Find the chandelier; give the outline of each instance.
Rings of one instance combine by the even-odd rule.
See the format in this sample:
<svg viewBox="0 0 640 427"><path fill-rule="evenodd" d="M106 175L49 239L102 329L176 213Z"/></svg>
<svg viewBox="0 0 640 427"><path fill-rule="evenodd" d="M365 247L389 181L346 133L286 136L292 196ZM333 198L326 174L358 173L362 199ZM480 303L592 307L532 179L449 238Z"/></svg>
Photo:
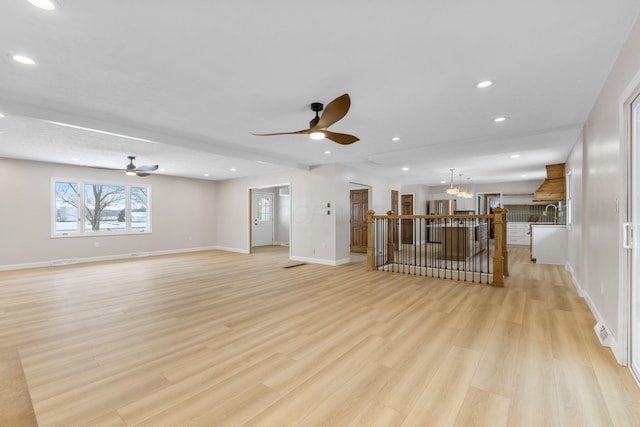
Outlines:
<svg viewBox="0 0 640 427"><path fill-rule="evenodd" d="M451 175L449 188L446 189L446 193L450 195L454 195L461 198L472 198L473 196L469 182L470 178L468 177L466 178L467 182L467 189L465 190L462 185L462 178L463 174L461 172L459 175L459 179L458 186L454 188L454 180L453 173L455 169L450 169Z"/></svg>

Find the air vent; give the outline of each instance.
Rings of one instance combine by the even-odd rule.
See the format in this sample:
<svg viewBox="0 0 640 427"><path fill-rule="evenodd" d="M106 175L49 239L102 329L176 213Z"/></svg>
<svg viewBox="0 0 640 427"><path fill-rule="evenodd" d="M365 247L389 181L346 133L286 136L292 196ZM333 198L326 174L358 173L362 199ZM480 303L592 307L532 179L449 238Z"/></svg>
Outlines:
<svg viewBox="0 0 640 427"><path fill-rule="evenodd" d="M599 322L595 325L594 330L602 346L609 347L611 347L611 336L612 336L610 332L602 322Z"/></svg>

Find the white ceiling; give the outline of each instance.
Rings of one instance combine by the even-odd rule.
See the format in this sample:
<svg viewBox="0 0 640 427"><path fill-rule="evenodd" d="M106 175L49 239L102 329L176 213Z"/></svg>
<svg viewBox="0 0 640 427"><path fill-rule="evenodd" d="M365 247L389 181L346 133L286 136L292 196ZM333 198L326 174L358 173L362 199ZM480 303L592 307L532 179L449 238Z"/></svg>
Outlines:
<svg viewBox="0 0 640 427"><path fill-rule="evenodd" d="M409 1L395 2L372 0L305 2L297 0L254 1L56 0L57 10L44 12L23 0L3 1L0 17L0 104L0 156L102 167L125 168L128 154L137 156L137 164L160 163L164 174L210 179L225 179L329 163L340 163L397 179L402 183L436 185L450 177L450 167L476 183L527 180L544 178L544 164L564 162L640 10L638 0L544 0L518 3L512 0ZM308 105L315 101L327 103L345 92L351 94L351 111L330 130L357 135L361 140L348 147L302 135L259 137L250 134L300 130L314 117ZM12 61L11 54L29 55L37 65L27 66ZM132 139L51 123L56 122L138 138ZM496 83L486 90L476 89L475 84L489 78ZM492 122L500 114L509 117L504 123Z"/></svg>

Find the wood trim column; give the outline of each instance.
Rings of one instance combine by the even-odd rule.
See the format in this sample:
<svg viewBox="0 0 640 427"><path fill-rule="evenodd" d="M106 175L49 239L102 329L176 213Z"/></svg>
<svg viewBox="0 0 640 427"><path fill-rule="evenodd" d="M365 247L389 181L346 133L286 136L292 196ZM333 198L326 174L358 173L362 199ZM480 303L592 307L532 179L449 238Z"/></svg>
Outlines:
<svg viewBox="0 0 640 427"><path fill-rule="evenodd" d="M374 242L374 236L373 215L375 215L375 211L371 210L366 211L367 221L367 235L368 239L367 246L367 271L373 271L375 268L375 264L374 255L375 251Z"/></svg>
<svg viewBox="0 0 640 427"><path fill-rule="evenodd" d="M507 216L508 210L503 208L502 209L503 237L503 247L502 251L503 259L503 276L509 276L509 265L508 246L506 241L507 235Z"/></svg>
<svg viewBox="0 0 640 427"><path fill-rule="evenodd" d="M387 264L394 264L394 240L393 231L394 233L393 219L388 217L387 222L387 232L388 236L387 241ZM387 211L387 215L390 216L394 215L394 212L391 210Z"/></svg>
<svg viewBox="0 0 640 427"><path fill-rule="evenodd" d="M493 210L494 214L494 246L493 269L493 280L491 285L494 286L504 287L504 281L503 277L504 273L504 265L503 248L505 245L505 226L503 226L503 213L504 209L500 208L496 208Z"/></svg>

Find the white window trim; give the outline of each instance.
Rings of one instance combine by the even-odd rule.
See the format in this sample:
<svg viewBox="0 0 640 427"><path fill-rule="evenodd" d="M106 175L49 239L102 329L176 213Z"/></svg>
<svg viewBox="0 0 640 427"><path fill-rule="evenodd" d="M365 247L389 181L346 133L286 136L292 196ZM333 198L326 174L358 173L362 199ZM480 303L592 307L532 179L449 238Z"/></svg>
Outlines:
<svg viewBox="0 0 640 427"><path fill-rule="evenodd" d="M52 177L50 184L50 238L57 238L96 237L106 236L127 235L152 234L152 187L149 183L140 185L128 183L107 181L57 177ZM125 188L125 203L127 215L126 216L126 229L115 231L92 231L88 232L84 230L85 222L84 195L84 187L86 184L99 185L119 186ZM56 191L55 186L56 182L62 182L77 183L79 202L78 216L79 230L68 232L56 232ZM147 188L147 227L143 230L131 230L131 187Z"/></svg>

